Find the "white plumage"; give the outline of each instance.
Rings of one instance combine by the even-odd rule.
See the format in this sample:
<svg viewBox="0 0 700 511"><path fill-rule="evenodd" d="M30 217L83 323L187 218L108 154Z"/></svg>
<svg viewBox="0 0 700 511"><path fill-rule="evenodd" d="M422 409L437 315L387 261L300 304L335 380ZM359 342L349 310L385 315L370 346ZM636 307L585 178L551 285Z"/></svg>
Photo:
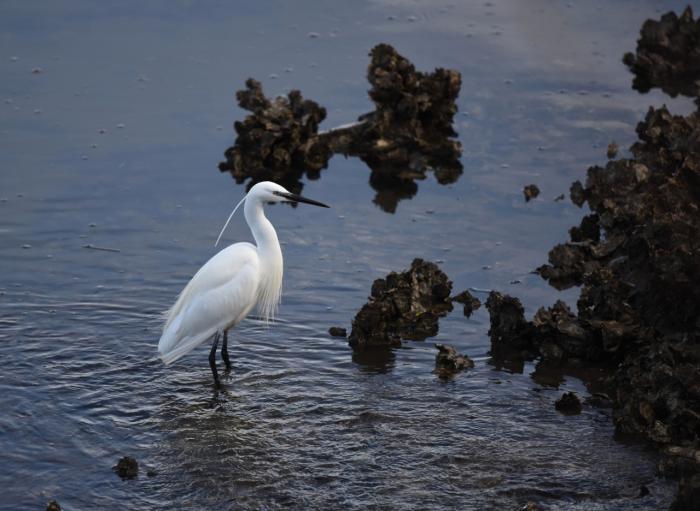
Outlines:
<svg viewBox="0 0 700 511"><path fill-rule="evenodd" d="M244 242L230 245L213 256L192 278L180 294L174 305L167 313L162 335L158 344L159 356L166 365L176 361L213 336L214 342L210 356L210 364L217 387L219 383L216 369L215 354L220 333L225 335L221 354L229 369L226 332L245 318L254 306L258 306L260 314L267 320L272 319L280 299L283 273L283 262L281 250L274 227L264 215L264 204L270 202L302 202L324 207L329 207L321 203L292 194L279 185L271 182L262 182L255 185L233 211L223 228L222 234L239 205L245 202L244 211L246 219L257 245Z"/></svg>

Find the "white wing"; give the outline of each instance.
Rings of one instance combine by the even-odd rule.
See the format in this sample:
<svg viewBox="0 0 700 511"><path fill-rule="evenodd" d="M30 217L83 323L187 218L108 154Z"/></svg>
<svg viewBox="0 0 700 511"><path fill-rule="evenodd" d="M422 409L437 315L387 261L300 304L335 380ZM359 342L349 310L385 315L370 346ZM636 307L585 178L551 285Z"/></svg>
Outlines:
<svg viewBox="0 0 700 511"><path fill-rule="evenodd" d="M243 319L256 303L259 281L259 261L256 247L249 243L237 243L224 249L211 258L195 275L183 290L175 304L169 311L158 346L160 356L164 363L169 364L188 353L209 338L216 332L230 327Z"/></svg>

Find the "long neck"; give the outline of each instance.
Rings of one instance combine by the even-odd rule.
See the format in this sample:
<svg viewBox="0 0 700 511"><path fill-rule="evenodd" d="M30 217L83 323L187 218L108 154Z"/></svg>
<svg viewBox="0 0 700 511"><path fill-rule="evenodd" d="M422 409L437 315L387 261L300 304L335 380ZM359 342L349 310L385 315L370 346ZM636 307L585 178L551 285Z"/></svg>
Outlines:
<svg viewBox="0 0 700 511"><path fill-rule="evenodd" d="M258 200L246 200L244 208L245 217L256 243L260 262L260 281L258 295L258 305L261 314L265 320L273 319L280 298L283 274L283 260L280 245L274 228L270 221L265 216L262 202Z"/></svg>

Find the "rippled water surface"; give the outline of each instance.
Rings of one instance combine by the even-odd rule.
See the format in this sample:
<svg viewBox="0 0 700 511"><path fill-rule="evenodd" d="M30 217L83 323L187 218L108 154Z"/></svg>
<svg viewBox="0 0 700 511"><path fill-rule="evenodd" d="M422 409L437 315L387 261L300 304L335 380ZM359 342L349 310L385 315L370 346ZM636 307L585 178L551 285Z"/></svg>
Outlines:
<svg viewBox="0 0 700 511"><path fill-rule="evenodd" d="M458 310L441 321L439 336L424 342L408 342L387 360L354 359L344 340L328 337L329 326L346 326L367 297L373 279L407 267L415 256L439 262L460 291L468 287L506 291L521 297L529 314L560 297L575 306L576 289L559 294L531 273L584 213L567 201L553 201L592 164L602 164L611 139L627 148L648 105L669 101L658 93L642 96L629 89L630 77L619 60L634 46L642 21L681 3L652 1L411 2L398 0L365 2L4 2L0 7L0 380L0 509L41 509L54 498L66 509L515 509L534 499L557 509L658 509L668 507L674 487L654 477L655 456L643 446L615 441L609 411L585 407L581 416L558 415L552 404L564 389L588 394L577 378L540 379L531 365L506 371L489 360L488 315L482 308L467 320ZM397 201L375 192L368 183L369 170L357 159L334 158L319 180L304 183L304 194L331 204L333 209L272 207L268 212L285 246L285 292L278 323L268 328L253 319L241 324L232 334L233 371L220 394L214 392L204 346L168 369L154 359L161 315L197 268L213 254L215 234L245 189L215 167L233 138L232 121L244 117L233 96L249 75L260 79L269 95L297 88L329 109L323 129L349 122L370 109L365 75L370 47L388 41L424 71L439 66L458 69L464 78L455 125L464 148L464 174L455 185L441 186L429 175L413 198ZM433 341L449 343L476 360L475 368L446 383L435 377ZM140 460L140 477L122 482L110 469L125 454ZM229 241L251 239L241 215L225 235ZM536 182L543 194L526 205L521 187ZM674 99L671 109L682 114L690 105ZM643 483L652 493L635 499Z"/></svg>

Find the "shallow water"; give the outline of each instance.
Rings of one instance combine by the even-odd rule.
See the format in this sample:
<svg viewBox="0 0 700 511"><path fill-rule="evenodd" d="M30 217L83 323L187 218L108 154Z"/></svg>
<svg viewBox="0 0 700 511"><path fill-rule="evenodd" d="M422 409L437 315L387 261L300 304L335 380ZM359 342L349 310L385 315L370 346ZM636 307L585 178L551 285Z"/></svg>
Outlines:
<svg viewBox="0 0 700 511"><path fill-rule="evenodd" d="M356 3L274 2L265 4L128 2L107 6L87 2L5 3L0 7L0 112L0 447L0 509L37 509L56 498L64 509L160 509L174 504L182 509L516 509L532 498L557 509L660 509L669 506L674 486L654 477L655 455L643 446L615 441L609 411L586 407L579 417L556 413L552 402L565 390L587 393L580 380L568 376L556 387L533 375L533 365L513 372L497 368L489 358L488 315L483 308L466 320L458 309L440 323L440 335L425 342L408 342L387 360L355 359L344 340L328 337L328 326L346 326L367 297L373 280L420 257L439 262L460 291L468 287L499 290L520 296L529 314L561 297L575 307L576 289L559 294L531 272L584 213L567 201L553 201L592 164L604 164L606 144L615 139L623 149L635 139L634 127L649 105L667 102L674 113L688 112L691 103L633 92L620 56L633 49L642 21L683 3L644 1L566 3L543 1L470 3L386 1ZM366 92L367 51L378 42L390 42L420 69L457 68L464 78L456 124L464 150L464 174L455 185L441 186L430 175L410 200L377 199L368 182L369 170L357 159L334 158L319 180L305 183L304 194L331 204L333 209L270 207L269 214L285 246L285 292L278 322L269 328L252 319L235 329L230 350L235 365L222 393L213 393L205 346L168 369L154 360L161 315L196 269L213 254L217 231L245 189L215 169L232 137L231 122L242 117L233 96L249 75L260 79L269 95L295 88L328 108L327 128L352 121L371 108ZM451 344L477 361L475 368L446 383L434 375L434 341ZM110 469L123 454L136 457L142 466L138 480L122 481ZM251 239L241 215L230 225L226 240ZM543 194L526 205L521 188L536 182ZM649 497L635 499L643 483L652 491Z"/></svg>

